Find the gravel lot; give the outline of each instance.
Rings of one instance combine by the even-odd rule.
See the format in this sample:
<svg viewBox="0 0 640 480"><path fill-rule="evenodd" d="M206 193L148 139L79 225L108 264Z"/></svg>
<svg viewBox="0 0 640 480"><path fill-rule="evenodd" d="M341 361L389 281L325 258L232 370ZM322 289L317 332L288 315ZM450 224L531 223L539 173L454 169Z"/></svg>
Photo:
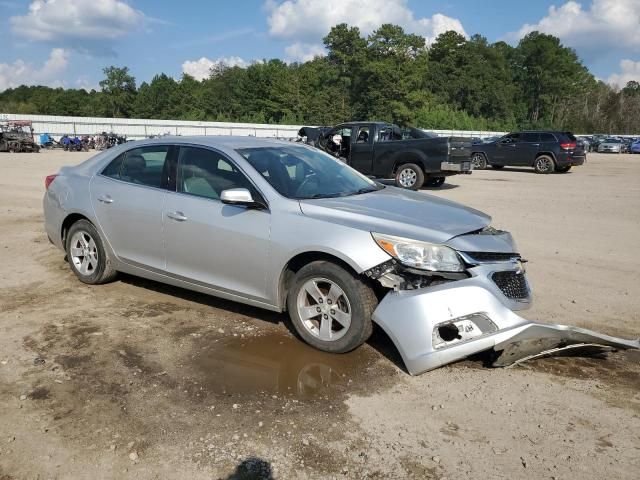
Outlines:
<svg viewBox="0 0 640 480"><path fill-rule="evenodd" d="M487 369L478 361L466 361L413 378L404 372L389 341L379 333L365 346L345 356L330 356L310 349L291 337L283 316L130 277L99 287L82 285L71 273L61 253L49 244L44 233L41 205L44 176L92 155L83 153L45 152L38 154L0 154L0 263L0 479L47 478L171 478L175 479L330 478L599 478L636 479L640 466L640 353L620 352L603 359L563 358L542 360L514 369ZM525 316L541 321L572 324L623 336L638 337L640 328L640 156L590 154L586 165L565 174L543 176L524 169L487 170L453 178L442 188L427 192L471 205L494 216L494 225L511 231L518 242L534 289L535 305Z"/></svg>

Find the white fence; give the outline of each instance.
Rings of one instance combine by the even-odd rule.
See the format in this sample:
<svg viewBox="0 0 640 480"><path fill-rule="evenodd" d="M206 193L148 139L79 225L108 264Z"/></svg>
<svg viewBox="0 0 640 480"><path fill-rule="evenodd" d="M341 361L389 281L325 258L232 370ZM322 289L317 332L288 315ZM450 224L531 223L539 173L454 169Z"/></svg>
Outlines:
<svg viewBox="0 0 640 480"><path fill-rule="evenodd" d="M293 125L280 125L216 122L171 120L133 119L93 117L73 117L0 113L0 121L15 120L28 120L32 121L35 139L39 140L39 134L48 133L55 138L65 135L95 135L103 132L114 133L125 136L130 139L146 138L153 135L169 134L174 135L231 135L264 137L295 138L301 126ZM501 136L507 132L475 131L447 130L426 130L441 136L458 136L482 138L493 136Z"/></svg>
<svg viewBox="0 0 640 480"><path fill-rule="evenodd" d="M72 135L95 135L103 132L114 133L125 136L130 139L146 138L152 135L170 134L175 135L232 135L266 137L295 138L301 126L212 122L168 120L133 119L90 117L78 117L29 115L0 113L0 121L23 120L31 120L37 142L40 134L47 133L54 137L59 137L65 134Z"/></svg>

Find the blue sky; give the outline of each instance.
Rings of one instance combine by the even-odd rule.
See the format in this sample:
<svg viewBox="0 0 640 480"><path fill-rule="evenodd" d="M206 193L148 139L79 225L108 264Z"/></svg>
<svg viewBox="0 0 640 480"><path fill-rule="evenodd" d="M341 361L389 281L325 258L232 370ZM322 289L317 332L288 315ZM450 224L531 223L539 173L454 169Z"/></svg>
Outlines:
<svg viewBox="0 0 640 480"><path fill-rule="evenodd" d="M343 22L359 26L366 34L384 22L398 23L408 31L424 35L428 42L444 30L454 29L468 35L480 33L491 41L502 40L514 43L529 30L538 29L559 36L566 45L573 47L595 75L603 80L621 84L631 79L640 79L640 0L494 0L490 1L464 0L366 0L239 0L232 2L197 0L178 2L138 0L0 0L0 90L22 83L91 88L102 78L101 68L108 65L128 65L139 83L162 71L177 78L185 71L197 77L205 75L212 63L221 60L234 64L245 65L252 61L267 58L303 61L323 52L321 40L333 24Z"/></svg>

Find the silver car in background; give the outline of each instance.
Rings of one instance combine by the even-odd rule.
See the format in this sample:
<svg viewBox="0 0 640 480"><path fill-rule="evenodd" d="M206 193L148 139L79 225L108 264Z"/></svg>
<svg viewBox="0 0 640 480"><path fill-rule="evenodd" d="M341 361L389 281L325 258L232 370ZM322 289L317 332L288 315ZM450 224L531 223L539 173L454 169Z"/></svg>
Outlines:
<svg viewBox="0 0 640 480"><path fill-rule="evenodd" d="M607 138L601 142L598 146L598 153L622 153L623 147L623 141L619 139L615 138Z"/></svg>
<svg viewBox="0 0 640 480"><path fill-rule="evenodd" d="M601 343L629 348L637 345L578 329L532 323L514 313L530 306L531 294L520 255L510 234L490 226L490 218L481 212L439 198L376 183L332 157L310 146L250 137L165 137L123 144L47 178L44 205L46 231L52 243L65 251L71 269L83 283L96 284L111 281L119 271L279 312L288 311L293 327L303 340L322 351L341 353L357 348L369 338L375 322L396 345L410 373L417 374L487 349L503 353L496 365L510 363L546 347L576 343Z"/></svg>

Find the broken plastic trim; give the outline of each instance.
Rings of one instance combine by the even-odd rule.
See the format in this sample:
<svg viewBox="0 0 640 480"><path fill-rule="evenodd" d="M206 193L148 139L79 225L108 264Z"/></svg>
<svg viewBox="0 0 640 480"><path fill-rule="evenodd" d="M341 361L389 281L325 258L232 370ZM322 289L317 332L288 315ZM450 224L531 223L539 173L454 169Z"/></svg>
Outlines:
<svg viewBox="0 0 640 480"><path fill-rule="evenodd" d="M389 291L379 304L372 316L373 321L383 329L396 346L410 374L416 375L482 352L494 350L497 355L493 365L497 367L506 366L545 354L559 352L570 347L582 347L588 351L593 351L593 346L617 349L640 349L640 341L622 339L576 327L542 324L528 321L513 311L518 305L501 296L485 277L478 276L422 289Z"/></svg>

